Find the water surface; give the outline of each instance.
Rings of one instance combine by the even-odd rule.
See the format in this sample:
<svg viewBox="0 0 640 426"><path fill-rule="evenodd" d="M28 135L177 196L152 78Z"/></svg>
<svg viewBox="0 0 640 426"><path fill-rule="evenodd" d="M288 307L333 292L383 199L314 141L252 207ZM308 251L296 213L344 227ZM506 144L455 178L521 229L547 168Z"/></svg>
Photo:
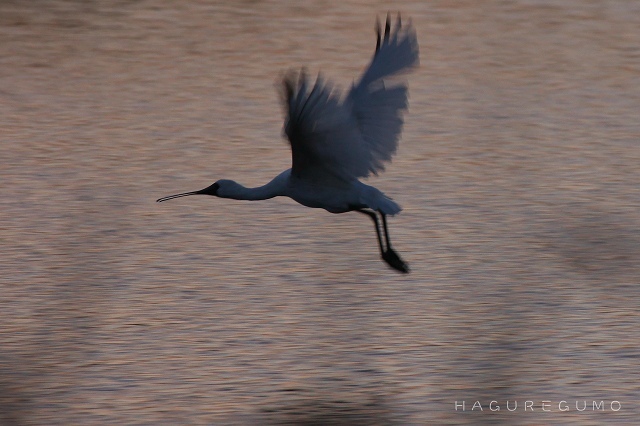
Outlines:
<svg viewBox="0 0 640 426"><path fill-rule="evenodd" d="M358 214L333 215L282 199L253 203L194 196L156 205L155 199L176 192L199 189L224 176L252 186L266 182L290 164L288 147L281 136L282 113L275 87L284 70L305 65L347 89L369 60L374 46L373 21L389 7L387 3L315 1L293 6L280 2L131 1L78 3L58 0L47 2L3 2L0 6L1 241L0 274L0 419L9 424L232 424L328 422L335 424L632 424L638 417L640 202L638 183L640 156L640 5L626 1L407 1L400 8L418 30L422 67L410 77L411 105L398 155L383 175L370 181L405 207L390 223L394 246L413 267L410 276L397 274L379 260L371 221ZM506 400L522 404L515 413L505 410ZM592 410L592 401L605 401L604 412ZM493 399L503 407L498 413L487 409ZM590 404L585 412L575 410L576 400ZM466 412L455 411L455 401L466 401ZM525 400L535 401L534 412L522 409ZM551 413L542 413L541 401L551 401ZM484 406L483 412L469 410L476 400ZM622 409L612 412L610 401L620 401ZM572 410L558 411L563 399Z"/></svg>

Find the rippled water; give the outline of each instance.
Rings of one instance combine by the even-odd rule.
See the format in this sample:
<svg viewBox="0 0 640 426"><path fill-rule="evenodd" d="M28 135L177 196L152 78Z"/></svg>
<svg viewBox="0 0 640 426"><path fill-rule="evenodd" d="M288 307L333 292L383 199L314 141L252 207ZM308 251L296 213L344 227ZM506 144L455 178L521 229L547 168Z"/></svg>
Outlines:
<svg viewBox="0 0 640 426"><path fill-rule="evenodd" d="M386 3L313 1L298 6L275 2L72 1L1 2L0 6L0 138L2 155L0 213L0 421L9 424L455 424L587 424L634 423L640 414L639 360L640 156L640 4L628 1L408 1L400 8L418 30L422 67L410 78L411 105L398 155L385 174L369 181L401 203L405 210L390 222L394 245L413 268L409 276L397 274L380 261L370 220L357 214L333 215L282 199L254 203L194 197L156 205L159 196L201 188L224 176L257 186L289 166L289 150L281 137L282 115L274 85L284 70L305 65L347 88L369 60L374 45L373 21L390 6ZM506 401L520 403L517 411L506 411ZM497 400L502 411L490 412L490 401ZM592 410L593 401L604 401L604 410ZM542 412L542 401L550 401L550 413ZM560 411L559 401L567 401L570 411ZM522 407L533 400L533 412Z"/></svg>

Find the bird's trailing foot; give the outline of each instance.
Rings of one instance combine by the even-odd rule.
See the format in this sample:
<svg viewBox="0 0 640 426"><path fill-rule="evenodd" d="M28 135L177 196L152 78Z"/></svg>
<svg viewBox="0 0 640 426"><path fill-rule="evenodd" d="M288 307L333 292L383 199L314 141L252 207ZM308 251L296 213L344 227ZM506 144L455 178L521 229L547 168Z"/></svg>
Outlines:
<svg viewBox="0 0 640 426"><path fill-rule="evenodd" d="M388 249L382 253L382 258L389 266L398 271L404 273L409 273L410 271L408 264L404 262L394 250L389 246Z"/></svg>

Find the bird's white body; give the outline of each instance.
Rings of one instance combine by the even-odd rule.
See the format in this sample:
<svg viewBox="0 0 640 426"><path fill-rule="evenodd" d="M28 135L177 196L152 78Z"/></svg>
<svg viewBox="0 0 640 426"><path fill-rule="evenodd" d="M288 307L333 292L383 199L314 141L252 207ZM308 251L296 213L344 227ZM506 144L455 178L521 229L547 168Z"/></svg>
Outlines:
<svg viewBox="0 0 640 426"><path fill-rule="evenodd" d="M255 188L247 188L233 181L227 180L218 181L219 187L217 193L218 197L245 200L262 200L280 196L286 196L307 207L324 209L332 213L341 213L364 208L368 208L389 215L393 215L401 211L401 207L376 188L365 184L356 179L346 181L339 179L335 179L330 182L322 181L315 181L309 178L298 177L291 173L291 169L287 169L265 185Z"/></svg>
<svg viewBox="0 0 640 426"><path fill-rule="evenodd" d="M203 194L242 200L262 200L286 195L304 206L324 209L332 213L356 211L369 215L373 220L382 257L391 267L405 273L410 270L391 247L385 216L400 213L401 207L376 188L362 183L359 179L384 170L384 162L390 161L397 148L403 122L402 113L407 107L408 90L406 84L395 79L419 64L417 37L410 23L403 27L399 15L393 33L388 15L383 38L379 23L377 27L377 44L371 63L344 98L319 76L314 84L310 83L304 70L299 75L291 74L284 77L282 98L286 112L284 132L291 146L292 166L264 185L256 188L247 188L231 180L220 180L202 190L162 197L159 201L190 195ZM381 219L386 243L385 248L379 226L378 215Z"/></svg>

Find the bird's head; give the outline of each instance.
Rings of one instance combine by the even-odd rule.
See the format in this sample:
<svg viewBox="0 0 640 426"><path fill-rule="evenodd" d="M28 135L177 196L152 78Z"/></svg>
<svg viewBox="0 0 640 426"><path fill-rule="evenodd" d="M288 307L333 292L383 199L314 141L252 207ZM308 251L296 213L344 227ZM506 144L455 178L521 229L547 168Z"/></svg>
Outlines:
<svg viewBox="0 0 640 426"><path fill-rule="evenodd" d="M231 192L238 185L236 182L229 180L223 180L225 179L217 181L211 185L201 190L182 193L172 195L160 198L156 202L160 202L175 198L193 195L208 195L220 197L225 198L227 194Z"/></svg>

